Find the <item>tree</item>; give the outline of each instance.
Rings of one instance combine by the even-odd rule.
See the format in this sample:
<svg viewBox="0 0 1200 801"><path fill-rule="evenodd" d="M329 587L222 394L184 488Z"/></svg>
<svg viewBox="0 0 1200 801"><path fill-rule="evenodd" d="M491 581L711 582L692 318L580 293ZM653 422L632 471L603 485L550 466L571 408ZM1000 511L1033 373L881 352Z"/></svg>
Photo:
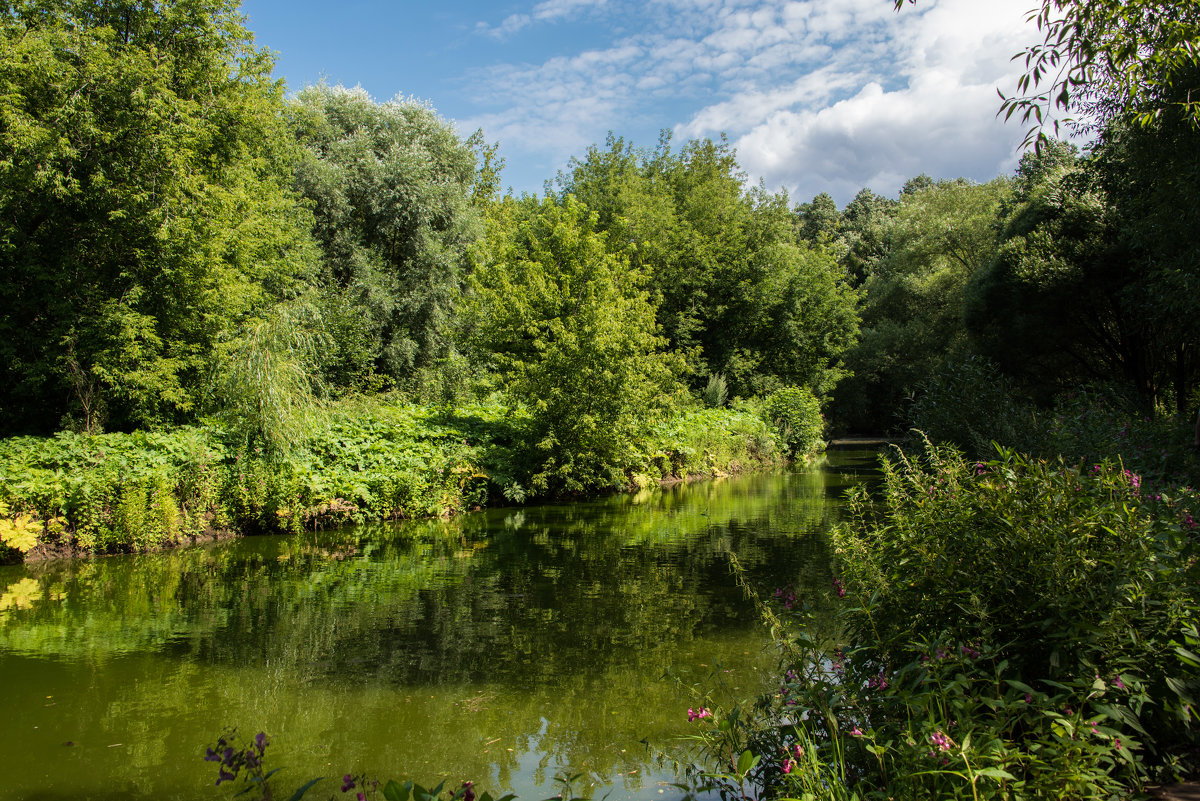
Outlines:
<svg viewBox="0 0 1200 801"><path fill-rule="evenodd" d="M873 431L890 427L908 396L930 378L947 359L964 353L969 345L962 320L964 290L972 276L991 262L997 249L996 219L1011 193L1011 182L1004 178L980 185L960 180L931 183L903 194L899 205L890 218L887 252L876 261L861 289L861 334L857 345L846 355L846 363L853 376L838 387L834 403L834 415L842 424L856 430Z"/></svg>
<svg viewBox="0 0 1200 801"><path fill-rule="evenodd" d="M665 134L655 152L638 151L620 139L610 137L605 148L591 147L582 160L572 160L571 173L559 176L560 196L575 195L597 210L597 225L645 278L658 306L658 322L672 350L686 357L694 389L703 389L709 376L721 374L734 394L752 395L787 385L805 385L824 395L842 375L839 358L855 337L853 295L830 247L797 241L796 222L785 195L745 189L734 152L726 142L692 141L674 153Z"/></svg>
<svg viewBox="0 0 1200 801"><path fill-rule="evenodd" d="M1035 121L1024 142L1045 141L1041 131L1056 109L1068 113L1082 113L1091 119L1079 125L1094 132L1114 117L1131 118L1141 125L1150 124L1170 108L1192 128L1200 127L1200 96L1179 90L1178 77L1200 65L1200 3L1169 0L1044 0L1028 14L1043 35L1043 42L1032 44L1013 58L1023 59L1026 72L1018 82L1018 95L1003 98L1001 110L1006 119L1016 114L1024 122ZM1051 123L1055 137L1059 132L1059 121ZM894 0L897 11L904 5L904 0Z"/></svg>
<svg viewBox="0 0 1200 801"><path fill-rule="evenodd" d="M328 318L338 324L333 330L337 349L327 368L334 383L345 386L367 383L373 373L397 382L446 355L450 346L449 324L462 282L467 247L481 234L480 199L494 193L496 162L494 150L483 149L486 186L476 187L476 155L471 142L465 141L426 104L403 98L377 104L363 90L319 85L302 89L290 106L293 131L308 153L297 168L297 188L314 205L314 233L322 249Z"/></svg>
<svg viewBox="0 0 1200 801"><path fill-rule="evenodd" d="M491 207L486 239L477 251L472 278L472 342L478 353L503 375L511 398L529 413L530 488L534 493L571 492L622 485L626 479L622 472L639 438L675 393L678 361L666 355L642 275L630 268L626 255L610 249L604 236L596 231L597 216L570 195L561 200L508 197Z"/></svg>
<svg viewBox="0 0 1200 801"><path fill-rule="evenodd" d="M1085 381L1122 383L1134 390L1147 406L1172 401L1180 413L1186 413L1200 378L1200 313L1197 247L1200 209L1192 188L1200 177L1200 133L1174 112L1144 128L1113 120L1087 159L1041 171L1006 219L997 260L976 275L967 293L966 320L976 346L1045 399L1066 385Z"/></svg>
<svg viewBox="0 0 1200 801"><path fill-rule="evenodd" d="M316 258L307 235L309 220L290 192L293 146L282 121L282 87L270 80L271 57L255 49L232 0L115 1L33 0L0 8L0 322L0 430L45 431L78 414L89 429L104 421L119 428L177 422L196 414L202 404L216 341L242 324L303 290Z"/></svg>

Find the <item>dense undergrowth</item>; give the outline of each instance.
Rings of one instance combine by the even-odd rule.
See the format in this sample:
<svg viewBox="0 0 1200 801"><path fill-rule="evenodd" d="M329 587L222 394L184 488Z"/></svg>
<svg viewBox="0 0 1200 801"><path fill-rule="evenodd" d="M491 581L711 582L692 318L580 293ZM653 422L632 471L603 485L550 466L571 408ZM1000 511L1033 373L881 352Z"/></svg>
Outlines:
<svg viewBox="0 0 1200 801"><path fill-rule="evenodd" d="M881 496L860 488L851 498L848 519L833 531L838 570L830 588L781 588L763 609L784 655L778 691L756 702L714 708L697 721L695 787L721 790L723 797L779 797L819 799L1018 798L1136 798L1150 784L1195 777L1200 770L1200 722L1194 701L1200 690L1200 528L1200 495L1186 487L1147 488L1140 475L1111 462L1084 465L1029 458L1004 450L986 463L966 458L951 447L927 445L923 454L885 463Z"/></svg>
<svg viewBox="0 0 1200 801"><path fill-rule="evenodd" d="M9 559L66 552L101 553L152 549L219 532L262 533L395 519L449 515L493 503L522 502L528 495L524 482L531 469L524 416L495 403L443 408L357 399L330 407L310 429L305 446L285 456L267 454L260 448L238 444L218 427L183 427L170 432L90 435L64 432L48 438L20 437L0 441L0 543ZM609 470L610 485L588 487L595 492L781 464L787 450L777 429L750 407L738 409L689 409L655 423Z"/></svg>

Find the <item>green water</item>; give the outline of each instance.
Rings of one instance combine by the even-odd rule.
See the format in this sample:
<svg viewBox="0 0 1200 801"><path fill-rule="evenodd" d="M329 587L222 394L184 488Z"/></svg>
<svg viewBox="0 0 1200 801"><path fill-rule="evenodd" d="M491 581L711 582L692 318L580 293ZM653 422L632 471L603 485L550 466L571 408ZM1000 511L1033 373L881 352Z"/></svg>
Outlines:
<svg viewBox="0 0 1200 801"><path fill-rule="evenodd" d="M289 789L314 776L359 772L432 784L473 779L479 787L537 800L553 793L556 773L582 773L600 796L658 799L679 796L644 740L663 753L679 754L692 685L709 688L721 680L734 694L751 696L763 687L774 661L754 614L730 574L726 552L735 551L754 585L768 591L785 584L828 586L825 530L838 513L837 499L874 455L836 452L824 468L788 474L750 476L567 505L492 510L451 520L248 539L154 555L0 569L0 699L6 712L0 743L7 769L0 799L225 799L233 795L200 756L226 727L270 734L269 766L285 766L280 785ZM340 782L330 778L308 798L340 797Z"/></svg>

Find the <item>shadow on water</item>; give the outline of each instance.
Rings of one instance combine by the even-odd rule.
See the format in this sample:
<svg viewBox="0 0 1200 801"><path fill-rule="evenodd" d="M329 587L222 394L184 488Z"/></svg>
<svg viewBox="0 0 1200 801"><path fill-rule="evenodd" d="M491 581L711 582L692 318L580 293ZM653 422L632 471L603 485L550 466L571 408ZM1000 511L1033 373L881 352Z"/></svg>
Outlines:
<svg viewBox="0 0 1200 801"><path fill-rule="evenodd" d="M827 528L839 512L835 498L864 475L870 455L836 451L821 469L708 482L570 504L489 510L455 519L352 528L292 537L261 537L162 554L0 569L0 692L8 716L0 735L0 753L20 755L21 769L10 772L0 799L183 799L228 797L201 754L227 726L271 735L270 766L285 766L290 788L313 776L360 772L427 783L472 779L481 787L538 799L552 793L555 772L582 773L599 788L611 784L615 798L665 798L675 794L642 741L670 750L687 731L688 685L708 685L715 670L738 694L755 695L774 665L766 637L730 573L726 553L734 550L752 582L761 587L828 585Z"/></svg>

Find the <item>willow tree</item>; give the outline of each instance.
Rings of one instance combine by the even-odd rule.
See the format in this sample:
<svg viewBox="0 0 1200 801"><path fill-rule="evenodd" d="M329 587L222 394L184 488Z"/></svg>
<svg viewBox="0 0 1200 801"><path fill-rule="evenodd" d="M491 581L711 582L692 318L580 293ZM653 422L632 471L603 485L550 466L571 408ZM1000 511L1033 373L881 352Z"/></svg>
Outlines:
<svg viewBox="0 0 1200 801"><path fill-rule="evenodd" d="M397 382L446 355L450 347L449 326L465 270L466 250L482 231L479 197L474 141L464 139L426 104L403 98L377 104L364 90L317 85L300 91L290 106L292 128L306 152L297 169L297 189L312 202L315 219L314 235L322 250L326 316L337 347L327 367L335 384L354 386L375 377ZM494 152L484 149L484 172L494 168Z"/></svg>

